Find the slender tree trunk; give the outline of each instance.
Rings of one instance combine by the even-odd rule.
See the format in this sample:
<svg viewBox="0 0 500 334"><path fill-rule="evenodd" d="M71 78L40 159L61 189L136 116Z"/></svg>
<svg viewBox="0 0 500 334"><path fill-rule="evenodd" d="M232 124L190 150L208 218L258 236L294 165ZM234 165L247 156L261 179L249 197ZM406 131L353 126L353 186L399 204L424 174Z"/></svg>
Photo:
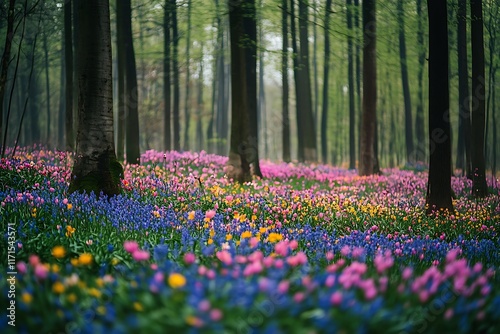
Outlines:
<svg viewBox="0 0 500 334"><path fill-rule="evenodd" d="M327 126L329 103L329 80L330 58L330 40L329 35L331 11L332 0L327 0L325 7L324 34L324 63L323 84L323 88L321 125L321 138L322 160L324 164L328 163L328 159L327 132Z"/></svg>
<svg viewBox="0 0 500 334"><path fill-rule="evenodd" d="M265 89L264 72L264 39L262 19L263 18L259 17L259 33L258 38L260 47L258 52L259 54L259 79L258 108L258 120L257 124L262 130L257 132L257 138L262 137L258 135L261 133L264 141L264 156L268 159L268 145L267 124L266 101ZM263 7L262 0L259 0L259 8L262 9Z"/></svg>
<svg viewBox="0 0 500 334"><path fill-rule="evenodd" d="M356 119L355 114L355 105L354 92L355 88L354 79L353 48L353 27L352 10L353 12L352 4L352 0L346 0L347 8L347 12L346 10L347 18L348 35L347 39L348 69L348 84L349 88L348 92L349 96L349 169L356 169L355 126Z"/></svg>
<svg viewBox="0 0 500 334"><path fill-rule="evenodd" d="M74 131L73 108L74 104L73 97L73 92L75 87L73 83L73 77L74 73L73 64L73 43L72 20L72 1L64 1L64 30L65 52L65 71L66 91L65 124L66 146L66 151L73 151L75 147L75 135Z"/></svg>
<svg viewBox="0 0 500 334"><path fill-rule="evenodd" d="M472 99L473 103L472 110L472 145L473 149L472 156L473 186L473 195L476 197L483 197L487 196L488 192L485 173L485 158L484 151L485 143L484 139L485 129L485 82L484 49L483 26L482 0L470 0L471 15L472 19L471 28L472 56Z"/></svg>
<svg viewBox="0 0 500 334"><path fill-rule="evenodd" d="M247 147L247 143L250 133L249 124L248 99L247 84L249 82L246 77L249 72L247 70L246 51L244 45L245 32L244 23L244 11L242 3L229 3L230 39L231 61L231 92L232 110L231 135L229 157L227 169L227 173L228 177L241 183L251 181L249 154L253 151Z"/></svg>
<svg viewBox="0 0 500 334"><path fill-rule="evenodd" d="M457 166L470 178L472 178L471 153L471 129L470 106L469 78L468 69L467 46L467 0L458 0L457 21L457 41L459 88L459 101L458 105L459 123Z"/></svg>
<svg viewBox="0 0 500 334"><path fill-rule="evenodd" d="M413 132L411 105L411 100L409 84L407 63L406 46L405 26L403 1L398 1L398 14L399 36L399 49L401 72L405 111L405 133L406 155L407 162L413 162L415 158L414 155Z"/></svg>
<svg viewBox="0 0 500 334"><path fill-rule="evenodd" d="M296 112L297 132L298 150L297 159L302 162L305 160L304 139L303 114L302 110L304 107L304 98L299 85L301 74L300 66L301 66L299 51L297 43L297 34L295 12L295 7L294 0L290 0L290 25L292 44L292 48L293 52L292 55L294 75L295 98L296 100Z"/></svg>
<svg viewBox="0 0 500 334"><path fill-rule="evenodd" d="M282 0L282 66L281 70L282 76L282 134L283 158L283 161L287 162L291 162L290 133L289 108L289 88L288 65L288 0Z"/></svg>
<svg viewBox="0 0 500 334"><path fill-rule="evenodd" d="M117 74L117 121L117 136L116 155L119 160L123 160L125 156L125 145L127 110L127 105L125 85L126 69L126 49L125 24L126 18L124 1L116 1L116 20L117 38L116 42Z"/></svg>
<svg viewBox="0 0 500 334"><path fill-rule="evenodd" d="M131 3L131 0L119 0L123 2L125 18L124 19L124 30L126 62L125 86L126 118L126 133L125 137L126 143L126 154L127 162L134 164L140 163L139 125L138 108L139 103L138 98L138 92L137 75L135 57L132 34Z"/></svg>
<svg viewBox="0 0 500 334"><path fill-rule="evenodd" d="M12 45L12 41L14 36L15 0L9 0L9 4L7 16L7 25L5 43L0 65L0 138L2 138L3 131L7 131L3 126L3 120L4 116L3 112L4 98L6 90L6 86L11 49ZM3 140L0 150L2 153L3 158L4 151L3 146L7 144Z"/></svg>
<svg viewBox="0 0 500 334"><path fill-rule="evenodd" d="M170 5L170 0L165 0L164 7L164 20L163 24L164 36L164 50L163 69L164 67L163 79L164 83L163 87L164 103L164 148L167 152L172 149L171 134L171 81L170 68L171 56L170 58L171 51L170 47L171 43L171 39L170 36L171 32Z"/></svg>
<svg viewBox="0 0 500 334"><path fill-rule="evenodd" d="M417 8L417 14L418 18L417 23L417 37L418 59L417 82L417 94L416 117L416 138L419 148L417 149L415 159L422 162L425 158L425 151L419 147L425 143L424 126L423 83L423 78L425 62L426 52L424 41L424 30L423 25L424 17L422 9L422 0L416 0Z"/></svg>
<svg viewBox="0 0 500 334"><path fill-rule="evenodd" d="M74 163L69 191L93 191L98 195L101 191L106 195L111 196L119 193L120 177L123 171L120 164L116 160L114 145L113 122L112 83L112 66L109 4L108 0L87 0L78 2L79 27L77 42L77 79L79 90L78 103L79 107L78 112L79 119L75 162Z"/></svg>
<svg viewBox="0 0 500 334"><path fill-rule="evenodd" d="M299 88L304 100L304 104L300 111L303 115L302 119L303 123L299 125L304 127L304 159L311 162L317 161L317 142L312 103L311 86L309 59L308 22L308 0L299 0L299 22L300 50L299 54L300 60L300 70L301 76L299 82Z"/></svg>
<svg viewBox="0 0 500 334"><path fill-rule="evenodd" d="M61 46L62 46L61 51L60 81L61 85L60 84L59 105L58 121L57 130L57 146L59 150L64 150L64 130L65 108L65 89L66 85L65 78L65 59L64 55L65 51L65 46L64 39L62 39Z"/></svg>
<svg viewBox="0 0 500 334"><path fill-rule="evenodd" d="M174 150L180 151L180 145L180 89L178 55L179 35L178 31L177 14L177 7L176 0L171 0L172 31L172 40L173 44L172 57L173 83L173 140Z"/></svg>
<svg viewBox="0 0 500 334"><path fill-rule="evenodd" d="M319 94L318 71L318 64L317 53L318 45L317 22L317 16L318 10L316 1L313 1L312 7L313 13L313 57L312 61L313 65L313 83L314 97L313 114L314 126L317 127L318 114L319 104Z"/></svg>
<svg viewBox="0 0 500 334"><path fill-rule="evenodd" d="M203 130L202 126L203 104L203 89L204 85L203 80L204 79L203 72L204 69L203 64L203 57L200 57L199 66L199 73L197 99L197 112L196 135L196 140L197 150L199 151L203 150L204 146ZM204 46L202 40L200 47L202 56L203 54Z"/></svg>
<svg viewBox="0 0 500 334"><path fill-rule="evenodd" d="M359 0L354 0L354 22L356 42L355 45L355 70L356 92L356 102L357 108L355 112L358 116L357 119L358 139L360 135L359 134L361 131L362 108L361 97L361 80L362 76L361 69L360 45L362 44L362 36L360 36L360 31L362 35L362 29L360 26L360 7ZM360 152L360 140L357 141L358 152Z"/></svg>
<svg viewBox="0 0 500 334"><path fill-rule="evenodd" d="M50 129L51 125L50 96L50 88L49 63L48 50L47 41L47 37L46 32L44 32L43 37L43 45L45 61L45 70L46 98L47 102L46 106L47 112L46 137L46 144L50 144L51 142L51 134Z"/></svg>
<svg viewBox="0 0 500 334"><path fill-rule="evenodd" d="M243 8L243 28L244 40L242 41L245 52L246 72L246 78L247 82L246 87L248 115L249 119L249 126L250 132L249 137L245 139L245 145L247 152L248 161L253 167L253 174L261 178L263 177L260 169L259 156L259 120L257 100L257 75L256 71L257 67L257 27L256 23L257 19L256 14L255 0L247 0Z"/></svg>
<svg viewBox="0 0 500 334"><path fill-rule="evenodd" d="M359 175L364 176L374 174L378 165L377 156L375 155L376 135L376 109L377 93L376 52L376 29L375 0L365 0L362 5L363 19L363 39L364 43L363 48L363 110L361 131L360 138L361 142L360 147L360 152Z"/></svg>
<svg viewBox="0 0 500 334"><path fill-rule="evenodd" d="M438 210L446 210L449 214L453 212L451 185L451 149L450 124L446 116L449 111L448 44L447 11L446 0L427 0L429 20L429 144L430 156L428 185L426 203L427 213L431 214Z"/></svg>
<svg viewBox="0 0 500 334"><path fill-rule="evenodd" d="M188 0L187 4L188 8L187 17L186 45L186 83L185 88L184 111L185 120L184 139L184 150L189 150L190 146L189 139L190 117L190 101L189 103L190 95L190 62L191 32L191 13L192 1Z"/></svg>

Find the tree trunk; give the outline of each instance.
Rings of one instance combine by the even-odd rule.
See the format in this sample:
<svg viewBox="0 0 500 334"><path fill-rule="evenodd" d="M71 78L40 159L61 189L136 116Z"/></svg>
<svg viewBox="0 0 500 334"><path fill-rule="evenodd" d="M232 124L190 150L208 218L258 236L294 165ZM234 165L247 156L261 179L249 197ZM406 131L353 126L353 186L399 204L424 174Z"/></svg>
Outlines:
<svg viewBox="0 0 500 334"><path fill-rule="evenodd" d="M164 71L163 76L164 86L163 84L164 106L164 148L167 152L172 149L171 136L171 87L170 64L171 59L170 54L171 53L170 48L171 41L170 34L170 10L170 0L165 0L164 7L164 20L163 24L164 36L164 54L163 65Z"/></svg>
<svg viewBox="0 0 500 334"><path fill-rule="evenodd" d="M191 0L188 0L187 4L188 8L187 17L186 45L186 79L185 88L184 111L185 120L184 139L184 150L189 150L190 146L189 139L190 117L190 100L189 102L190 96L190 52L191 42L190 38L191 32Z"/></svg>
<svg viewBox="0 0 500 334"><path fill-rule="evenodd" d="M360 7L359 0L354 0L354 22L356 42L355 45L355 70L356 92L356 102L357 108L355 112L358 116L357 118L358 138L359 140L359 134L361 131L362 107L361 96L361 81L362 75L361 71L360 46L362 43L360 35L360 31L362 34L362 30L360 26ZM360 140L357 141L358 152L360 152Z"/></svg>
<svg viewBox="0 0 500 334"><path fill-rule="evenodd" d="M135 56L132 34L131 3L131 0L119 0L123 2L124 10L124 28L125 50L126 59L125 90L126 124L125 138L126 142L126 157L128 163L135 164L140 163L139 126L138 107L139 103L138 98L138 89Z"/></svg>
<svg viewBox="0 0 500 334"><path fill-rule="evenodd" d="M116 160L114 145L113 122L112 81L112 67L109 4L108 0L87 0L78 2L78 14L79 18L77 46L77 80L79 89L78 102L79 107L78 112L79 117L77 139L76 152L69 191L83 191L99 193L110 196L118 194L120 190L120 178L123 172L121 165Z"/></svg>
<svg viewBox="0 0 500 334"><path fill-rule="evenodd" d="M303 114L301 110L304 108L304 98L300 89L299 83L301 74L300 67L300 57L297 42L297 33L296 26L295 9L294 0L290 0L290 25L292 44L292 48L293 52L292 55L293 65L296 108L297 135L298 147L298 152L297 157L298 161L302 162L305 160L304 141Z"/></svg>
<svg viewBox="0 0 500 334"><path fill-rule="evenodd" d="M325 7L324 34L324 59L323 88L321 125L321 138L322 160L324 164L328 163L328 156L327 133L327 126L329 103L329 80L330 58L330 40L329 35L331 11L332 0L327 0Z"/></svg>
<svg viewBox="0 0 500 334"><path fill-rule="evenodd" d="M471 26L472 58L472 99L473 103L472 110L472 160L473 182L473 187L472 191L474 196L479 198L487 196L488 192L485 173L484 139L485 129L485 84L484 48L483 27L482 0L471 0L470 4L472 21Z"/></svg>
<svg viewBox="0 0 500 334"><path fill-rule="evenodd" d="M451 185L451 149L450 124L446 116L449 111L448 44L447 11L446 0L427 0L429 20L429 147L430 153L429 174L426 203L427 213L431 214L438 210L444 210L451 214L453 211Z"/></svg>
<svg viewBox="0 0 500 334"><path fill-rule="evenodd" d="M172 31L172 40L173 44L172 57L173 83L173 142L174 150L180 151L180 145L180 89L179 73L178 54L178 50L179 38L177 19L177 7L176 0L171 0Z"/></svg>
<svg viewBox="0 0 500 334"><path fill-rule="evenodd" d="M203 89L204 85L203 78L204 78L203 73L204 68L203 65L203 57L200 57L199 66L198 92L197 93L197 107L196 138L196 142L197 150L199 151L203 150L204 146L202 123L203 107ZM204 46L202 40L200 47L202 56L203 54Z"/></svg>
<svg viewBox="0 0 500 334"><path fill-rule="evenodd" d="M249 109L247 88L248 81L246 77L248 72L246 68L247 63L246 59L246 51L244 45L245 32L244 23L244 11L242 3L229 3L230 39L231 61L231 92L232 110L231 133L229 156L226 170L228 177L241 183L246 182L251 180L250 165L248 154L253 150L247 148L247 142L250 134L249 123Z"/></svg>
<svg viewBox="0 0 500 334"><path fill-rule="evenodd" d="M365 0L362 5L363 28L363 110L361 131L360 138L360 152L359 175L364 176L373 174L378 164L377 158L375 154L376 134L376 108L377 96L376 53L376 27L375 0Z"/></svg>
<svg viewBox="0 0 500 334"><path fill-rule="evenodd" d="M60 76L60 80L61 86L60 84L59 105L58 121L57 130L57 146L59 150L64 150L64 131L65 103L65 89L66 85L65 78L65 56L64 58L65 48L64 39L62 39L61 47L61 57Z"/></svg>
<svg viewBox="0 0 500 334"><path fill-rule="evenodd" d="M67 151L73 151L75 147L75 139L73 115L73 108L74 104L73 97L73 93L75 86L73 82L74 69L73 68L73 43L72 20L72 1L64 1L64 30L65 52L65 82L66 91L65 122L66 148Z"/></svg>
<svg viewBox="0 0 500 334"><path fill-rule="evenodd" d="M282 5L282 66L281 70L282 78L282 135L283 157L283 161L287 162L291 161L290 132L289 109L289 88L288 65L288 0L282 0Z"/></svg>
<svg viewBox="0 0 500 334"><path fill-rule="evenodd" d="M419 147L424 144L425 140L424 129L423 84L423 78L425 62L426 52L424 44L424 32L423 25L424 17L422 9L422 0L417 0L417 14L418 18L417 23L417 37L418 59L417 82L417 94L416 117L416 138L418 145L417 153L415 157L416 160L422 162L425 158L425 151Z"/></svg>
<svg viewBox="0 0 500 334"><path fill-rule="evenodd" d="M125 11L124 1L117 1L116 6L116 20L117 38L116 42L117 74L117 121L117 136L116 155L119 160L123 160L125 156L125 138L127 105L126 98L125 85L126 67L125 28L126 15Z"/></svg>
<svg viewBox="0 0 500 334"><path fill-rule="evenodd" d="M458 0L457 21L457 42L459 87L458 108L459 124L458 143L457 168L459 168L470 178L472 178L471 153L471 129L470 106L469 77L468 70L467 47L467 20L466 0Z"/></svg>
<svg viewBox="0 0 500 334"><path fill-rule="evenodd" d="M257 33L255 0L247 0L243 8L243 28L244 39L239 43L244 43L243 46L245 50L246 74L247 86L246 84L247 103L250 132L249 137L245 139L246 154L248 158L248 162L253 166L253 174L261 178L263 177L260 169L259 156L259 123L257 99L257 75L256 71L257 65Z"/></svg>
<svg viewBox="0 0 500 334"><path fill-rule="evenodd" d="M411 99L409 85L407 62L405 29L403 0L397 2L399 33L399 51L402 83L404 99L405 117L405 133L406 155L406 161L412 163L415 159L414 154L413 131L411 105Z"/></svg>
<svg viewBox="0 0 500 334"><path fill-rule="evenodd" d="M299 125L304 127L304 157L306 161L312 162L317 161L317 142L313 111L312 106L311 83L309 60L308 21L308 0L299 0L299 24L300 46L299 56L300 58L300 68L299 70L301 74L299 82L299 89L304 100L304 104L300 111L303 115L302 119L303 123Z"/></svg>
<svg viewBox="0 0 500 334"><path fill-rule="evenodd" d="M47 41L47 36L46 32L44 32L43 37L43 45L45 61L45 68L46 100L47 100L46 105L47 114L46 135L46 143L48 146L51 142L51 134L50 129L51 125L50 94L50 87L49 64L48 50Z"/></svg>
<svg viewBox="0 0 500 334"><path fill-rule="evenodd" d="M264 141L264 157L267 158L269 157L268 146L269 139L267 133L267 116L265 87L264 74L264 43L264 38L262 18L260 16L259 20L259 32L258 39L260 44L259 53L259 79L258 108L258 123L257 123L262 130L257 132L257 138L260 138L259 132L261 133ZM263 7L262 0L259 0L259 8L262 9ZM259 168L260 171L260 165Z"/></svg>
<svg viewBox="0 0 500 334"><path fill-rule="evenodd" d="M347 8L347 12L346 10L347 18L348 35L347 39L348 69L348 84L349 88L348 92L349 96L349 169L356 169L355 128L355 124L356 120L355 113L355 104L354 93L355 87L354 83L353 48L353 40L352 36L353 32L352 5L352 0L346 0Z"/></svg>
<svg viewBox="0 0 500 334"><path fill-rule="evenodd" d="M2 138L3 131L7 131L7 129L4 130L3 123L3 112L4 98L6 89L6 85L11 52L12 42L14 36L15 0L9 0L9 4L7 18L7 25L5 43L0 65L0 138ZM1 147L0 150L2 153L2 158L5 150ZM6 142L2 141L2 146L6 145Z"/></svg>

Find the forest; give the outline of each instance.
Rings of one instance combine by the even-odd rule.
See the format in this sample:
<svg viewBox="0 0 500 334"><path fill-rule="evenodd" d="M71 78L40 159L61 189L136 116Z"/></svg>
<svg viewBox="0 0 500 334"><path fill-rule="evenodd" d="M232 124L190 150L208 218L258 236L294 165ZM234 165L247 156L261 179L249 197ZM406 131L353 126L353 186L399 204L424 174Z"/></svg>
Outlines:
<svg viewBox="0 0 500 334"><path fill-rule="evenodd" d="M1 0L0 7L0 223L2 227L0 298L7 307L1 310L1 333L102 333L337 333L498 333L500 305L500 205L497 74L500 63L500 0L64 0Z"/></svg>

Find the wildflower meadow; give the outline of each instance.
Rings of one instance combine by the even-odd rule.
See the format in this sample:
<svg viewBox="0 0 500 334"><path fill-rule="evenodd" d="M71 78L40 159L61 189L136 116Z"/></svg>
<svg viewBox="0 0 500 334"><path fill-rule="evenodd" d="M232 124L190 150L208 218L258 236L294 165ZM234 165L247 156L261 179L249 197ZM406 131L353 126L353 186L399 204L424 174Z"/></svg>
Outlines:
<svg viewBox="0 0 500 334"><path fill-rule="evenodd" d="M500 279L497 273L500 265L500 190L498 181L488 178L490 196L479 200L471 197L471 181L463 177L452 177L455 212L426 216L425 211L427 172L423 169L384 169L381 176L360 177L353 171L329 166L260 162L264 177L242 185L225 178L224 167L228 158L204 153L147 151L141 157L141 165L124 165L121 195L110 198L93 194L68 193L73 158L72 154L31 147L17 150L16 157L0 161L0 218L3 240L0 247L2 261L0 333L500 333Z"/></svg>

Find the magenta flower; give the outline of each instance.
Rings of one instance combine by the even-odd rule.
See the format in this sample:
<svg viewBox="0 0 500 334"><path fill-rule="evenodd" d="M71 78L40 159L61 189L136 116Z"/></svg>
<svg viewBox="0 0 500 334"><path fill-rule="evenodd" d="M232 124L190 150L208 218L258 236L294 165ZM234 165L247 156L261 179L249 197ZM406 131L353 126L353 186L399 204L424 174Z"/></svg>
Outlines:
<svg viewBox="0 0 500 334"><path fill-rule="evenodd" d="M209 220L213 218L215 216L216 212L215 210L210 210L206 212L205 217L205 218Z"/></svg>
<svg viewBox="0 0 500 334"><path fill-rule="evenodd" d="M330 301L332 305L339 306L342 301L342 293L338 291L335 291L330 298Z"/></svg>
<svg viewBox="0 0 500 334"><path fill-rule="evenodd" d="M149 252L148 251L137 249L139 250L135 250L132 254L133 259L136 261L145 261L149 260L150 256Z"/></svg>
<svg viewBox="0 0 500 334"><path fill-rule="evenodd" d="M185 264L190 265L194 263L196 259L195 255L192 253L187 253L185 254L183 259L184 259Z"/></svg>
<svg viewBox="0 0 500 334"><path fill-rule="evenodd" d="M139 246L137 242L135 241L125 241L123 245L124 248L127 252L131 254L138 250L139 248Z"/></svg>
<svg viewBox="0 0 500 334"><path fill-rule="evenodd" d="M35 266L35 268L34 272L36 277L40 279L44 279L47 278L49 271L46 266L42 264L39 264Z"/></svg>
<svg viewBox="0 0 500 334"><path fill-rule="evenodd" d="M27 264L23 261L21 261L16 264L17 271L18 270L20 273L25 274L27 271Z"/></svg>
<svg viewBox="0 0 500 334"><path fill-rule="evenodd" d="M211 320L214 321L218 321L222 319L223 315L222 311L219 309L212 309L209 315Z"/></svg>

